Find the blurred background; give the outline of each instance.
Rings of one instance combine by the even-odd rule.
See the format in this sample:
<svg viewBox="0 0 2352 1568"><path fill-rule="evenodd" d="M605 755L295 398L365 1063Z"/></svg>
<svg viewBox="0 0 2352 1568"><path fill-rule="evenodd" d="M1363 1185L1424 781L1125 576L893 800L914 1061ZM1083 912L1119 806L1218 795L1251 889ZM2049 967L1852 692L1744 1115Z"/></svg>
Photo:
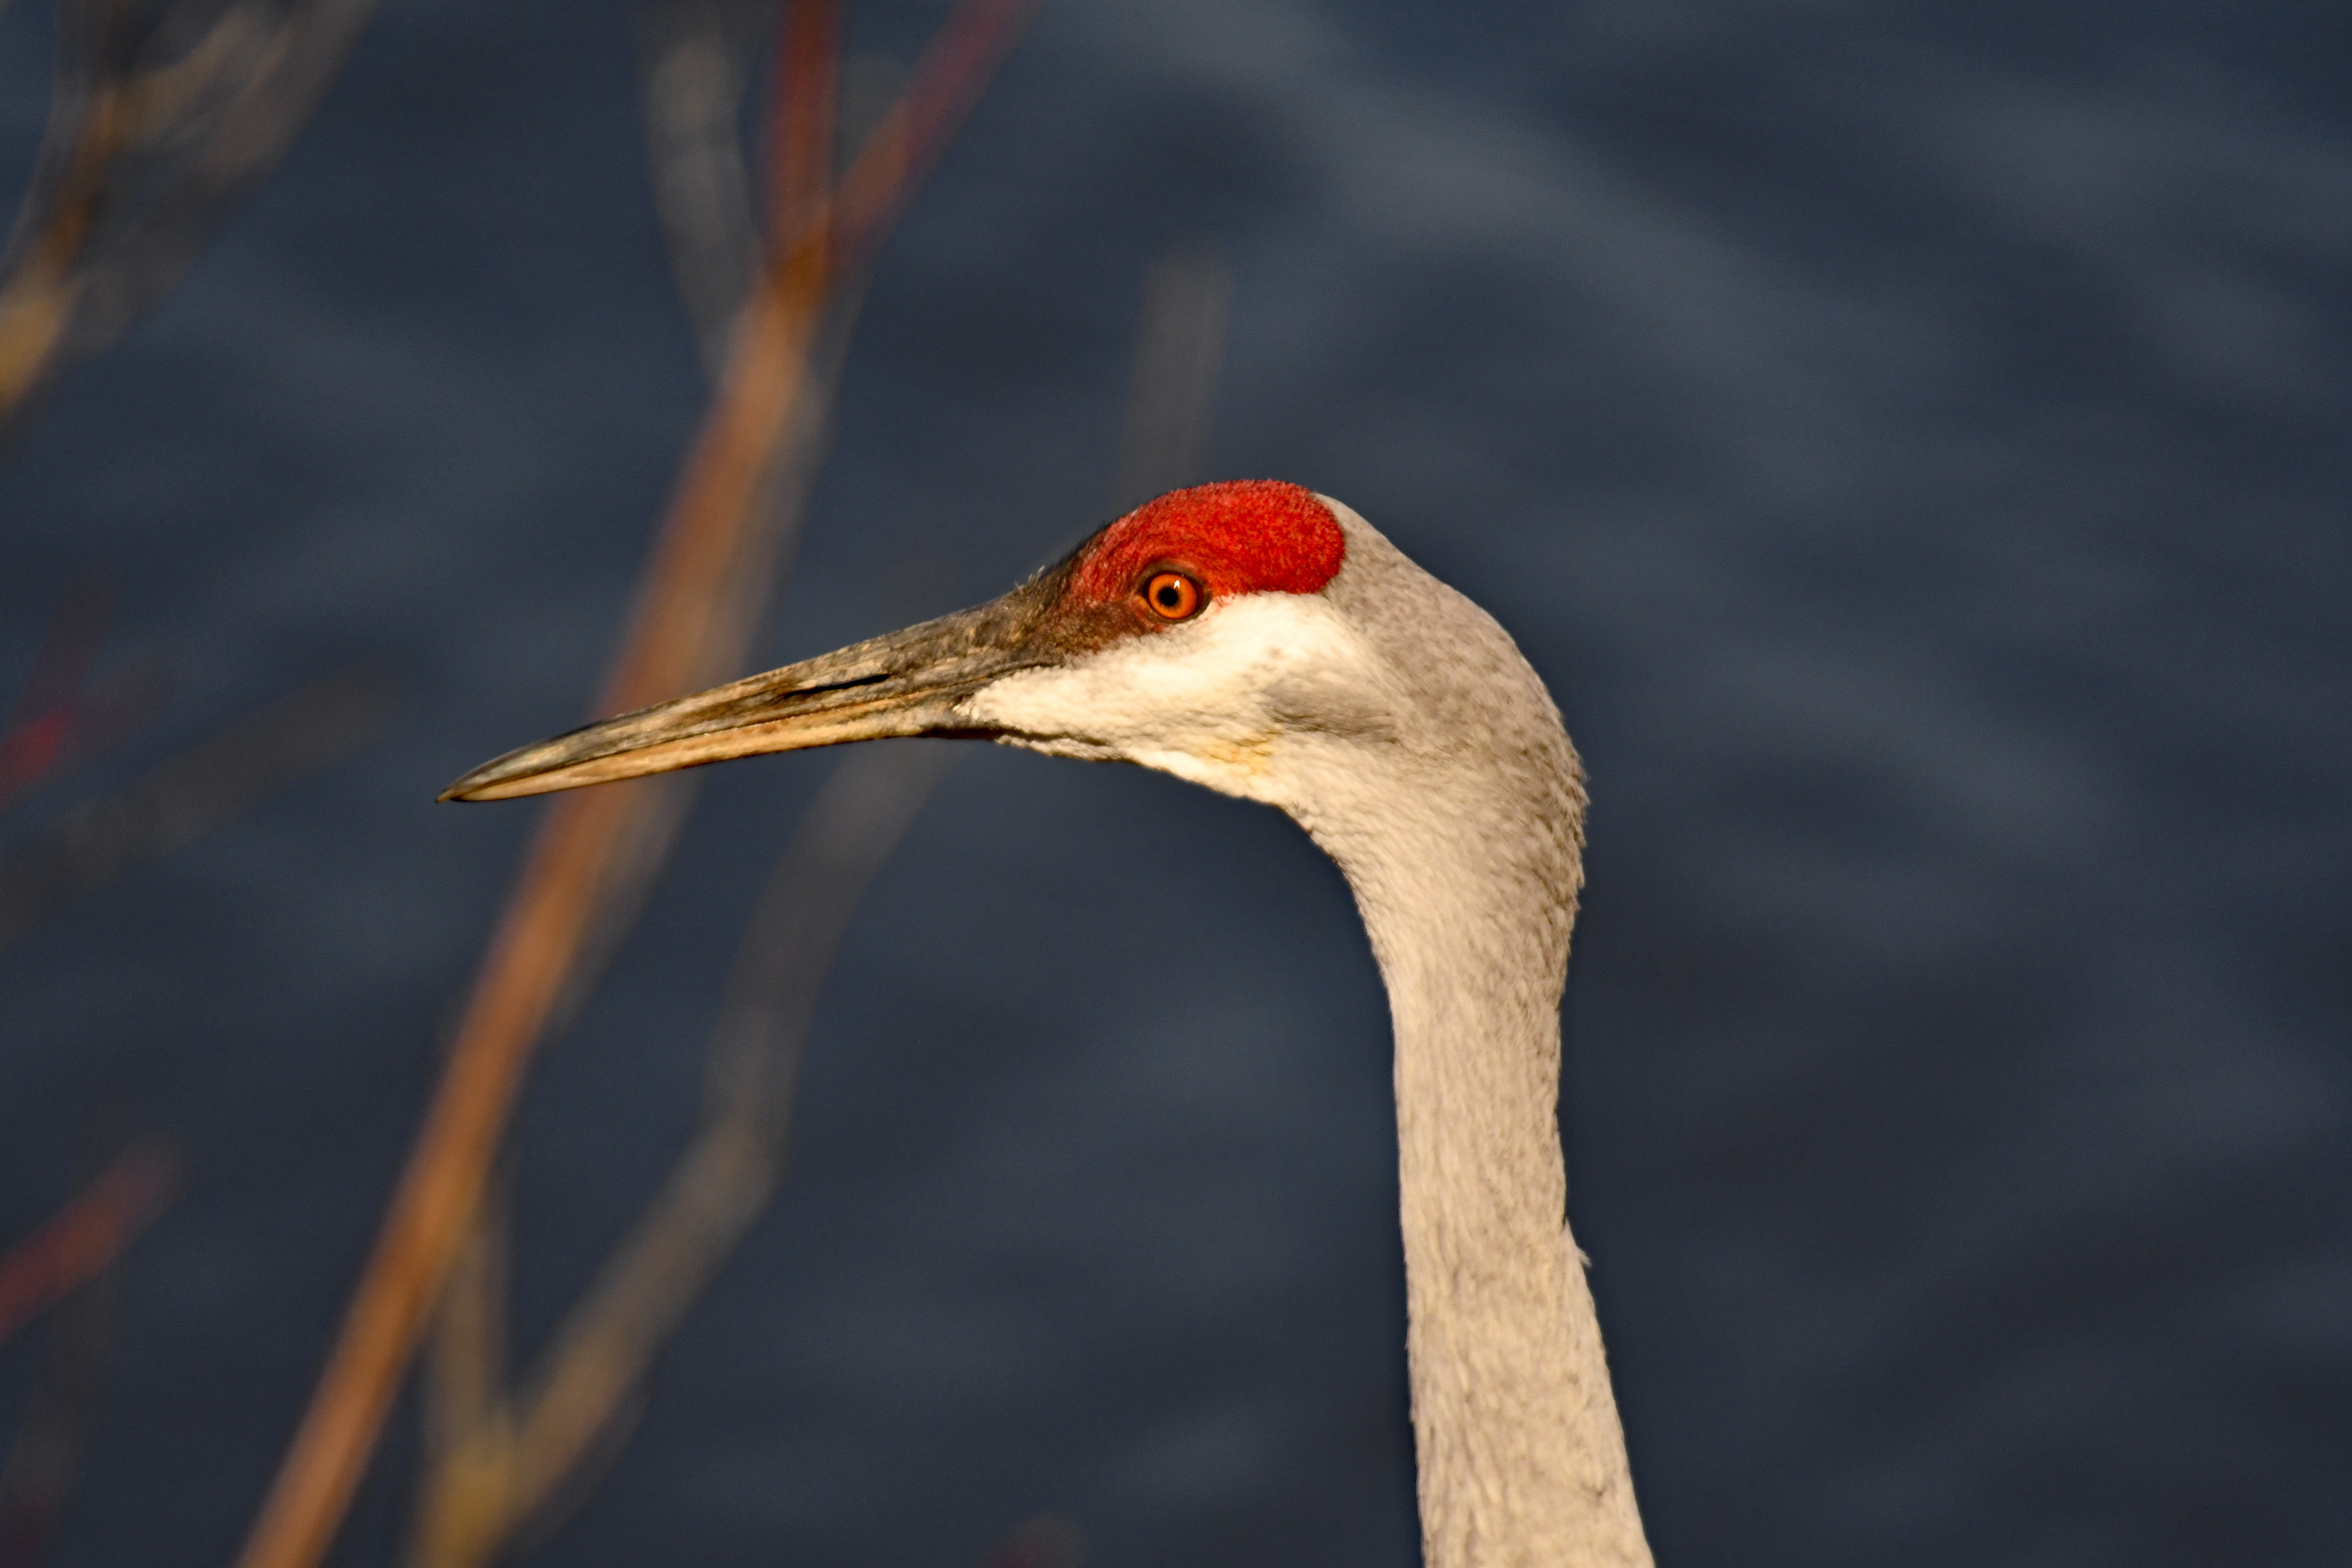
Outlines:
<svg viewBox="0 0 2352 1568"><path fill-rule="evenodd" d="M1509 626L1555 690L1592 774L1590 885L1567 1001L1569 1181L1661 1563L2343 1563L2352 1531L2352 14L2339 5L1342 5L1331 0L1046 0L856 282L838 277L805 382L832 398L771 510L801 520L795 571L727 670L763 668L995 595L1152 486L1276 475L1337 495ZM325 1362L543 805L436 806L450 777L592 712L755 263L720 189L698 254L660 72L688 32L757 193L772 74L764 6L386 4L262 7L347 31L278 108L283 163L119 251L185 257L148 312L24 402L0 461L0 1393L16 1563L220 1564L238 1552ZM491 1534L520 1563L971 1564L1151 1564L1416 1562L1385 1001L1340 878L1284 819L1142 772L924 742L953 772L851 776L828 809L882 800L870 864L827 885L847 929L805 1031L787 1178L530 1521ZM541 1353L694 1137L738 943L835 758L809 752L711 769L635 931L530 1064L471 1276L519 1366ZM394 1410L331 1560L415 1563L464 1389L461 1311ZM838 91L845 144L873 129L954 12L947 0L849 0ZM0 5L0 192L39 192L61 9Z"/></svg>

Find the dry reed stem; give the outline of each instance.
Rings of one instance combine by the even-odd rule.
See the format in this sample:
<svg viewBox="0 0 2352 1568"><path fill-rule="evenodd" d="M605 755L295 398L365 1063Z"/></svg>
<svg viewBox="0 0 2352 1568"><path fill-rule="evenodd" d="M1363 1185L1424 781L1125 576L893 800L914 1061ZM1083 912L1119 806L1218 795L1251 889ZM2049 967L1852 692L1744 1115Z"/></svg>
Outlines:
<svg viewBox="0 0 2352 1568"><path fill-rule="evenodd" d="M624 784L568 795L551 804L497 931L443 1075L325 1371L240 1559L241 1568L308 1568L322 1555L347 1505L474 1209L529 1055L567 994L579 954L598 931L601 897L629 847L645 791ZM741 655L766 574L741 570L747 529L774 448L803 410L807 362L835 271L834 254L866 259L1011 40L1007 30L1036 0L977 0L951 19L895 119L898 133L861 153L835 202L824 204L775 258L734 343L716 402L689 457L644 579L628 636L597 706L603 713L625 710L719 679Z"/></svg>
<svg viewBox="0 0 2352 1568"><path fill-rule="evenodd" d="M162 1144L145 1141L130 1148L54 1216L0 1257L0 1342L45 1309L104 1270L150 1223L173 1196L179 1177L176 1158Z"/></svg>
<svg viewBox="0 0 2352 1568"><path fill-rule="evenodd" d="M508 1226L501 1194L486 1194L465 1235L434 1317L424 1387L425 1470L418 1511L428 1522L417 1543L431 1548L430 1562L462 1560L477 1542L496 1542L509 1528L508 1467L502 1462L512 1426L505 1393Z"/></svg>
<svg viewBox="0 0 2352 1568"><path fill-rule="evenodd" d="M483 1427L505 1399L509 1216L503 1192L487 1192L453 1261L449 1279L433 1319L423 1392L423 1426L428 1469L436 1468Z"/></svg>

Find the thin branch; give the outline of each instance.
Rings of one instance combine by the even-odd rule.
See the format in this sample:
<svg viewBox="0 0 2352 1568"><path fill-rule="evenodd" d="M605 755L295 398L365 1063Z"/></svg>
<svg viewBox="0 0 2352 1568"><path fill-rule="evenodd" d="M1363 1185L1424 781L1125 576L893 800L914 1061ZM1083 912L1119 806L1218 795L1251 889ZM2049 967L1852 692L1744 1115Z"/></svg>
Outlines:
<svg viewBox="0 0 2352 1568"><path fill-rule="evenodd" d="M0 740L0 809L39 782L63 761L74 727L74 709L88 668L102 641L110 596L103 579L89 579L70 589L53 615L16 710Z"/></svg>
<svg viewBox="0 0 2352 1568"><path fill-rule="evenodd" d="M119 1258L58 1304L51 1317L25 1417L0 1472L0 1568L33 1568L46 1552L63 1514L90 1432L113 1328L121 1268Z"/></svg>
<svg viewBox="0 0 2352 1568"><path fill-rule="evenodd" d="M505 1401L508 1226L503 1195L493 1192L477 1208L439 1300L426 1350L424 1406L425 1465L418 1500L419 1534L411 1556L428 1563L463 1561L472 1542L499 1540L509 1526L510 1488L504 1458L508 1444L484 1441L493 1432L503 1434L512 1424Z"/></svg>
<svg viewBox="0 0 2352 1568"><path fill-rule="evenodd" d="M119 879L135 867L165 856L254 806L274 792L348 755L379 733L390 711L390 687L373 671L356 668L312 682L162 763L122 791L80 807L0 858L0 949L19 939L65 905Z"/></svg>
<svg viewBox="0 0 2352 1568"><path fill-rule="evenodd" d="M315 109L373 9L373 0L241 0L220 11L194 41L177 47L208 6L167 5L133 26L131 9L117 0L60 0L58 9L58 54L45 141L0 273L0 437L30 404L35 394L70 363L100 351L174 285L218 219L283 153Z"/></svg>
<svg viewBox="0 0 2352 1568"><path fill-rule="evenodd" d="M45 1224L0 1257L0 1342L40 1312L102 1271L152 1220L172 1197L177 1183L177 1162L169 1150L156 1142L142 1142L126 1151L81 1193Z"/></svg>
<svg viewBox="0 0 2352 1568"><path fill-rule="evenodd" d="M425 1383L424 1422L428 1464L455 1451L489 1418L504 1396L507 1373L506 1330L509 1215L502 1192L487 1193L453 1262L450 1279L435 1315Z"/></svg>
<svg viewBox="0 0 2352 1568"><path fill-rule="evenodd" d="M731 336L761 267L761 240L739 129L753 39L777 8L764 0L642 0L636 8L640 82L653 192L677 283L709 370L715 375L724 368Z"/></svg>
<svg viewBox="0 0 2352 1568"><path fill-rule="evenodd" d="M130 1233L91 1277L62 1296L53 1309L25 1415L0 1472L0 1568L30 1568L43 1556L64 1512L91 1431L114 1331L115 1313ZM164 1205L176 1183L171 1153L163 1144L144 1143L124 1152L131 1163L131 1192L116 1203Z"/></svg>
<svg viewBox="0 0 2352 1568"><path fill-rule="evenodd" d="M89 671L103 641L110 604L110 586L101 574L83 580L67 592L52 618L7 728L0 733L0 811L5 811L25 795L138 726L160 709L165 683L152 668L135 668L86 690Z"/></svg>
<svg viewBox="0 0 2352 1568"><path fill-rule="evenodd" d="M0 735L0 813L13 807L26 795L136 731L163 710L169 684L159 667L143 665L104 680L64 706L44 710L28 716Z"/></svg>
<svg viewBox="0 0 2352 1568"><path fill-rule="evenodd" d="M840 20L838 4L788 5L782 18L773 85L776 111L771 117L767 213L771 236L796 236L822 220L832 181L838 82Z"/></svg>
<svg viewBox="0 0 2352 1568"><path fill-rule="evenodd" d="M951 140L1043 0L966 0L944 25L916 69L912 83L874 131L839 182L830 237L837 267L845 272L862 268L922 179Z"/></svg>

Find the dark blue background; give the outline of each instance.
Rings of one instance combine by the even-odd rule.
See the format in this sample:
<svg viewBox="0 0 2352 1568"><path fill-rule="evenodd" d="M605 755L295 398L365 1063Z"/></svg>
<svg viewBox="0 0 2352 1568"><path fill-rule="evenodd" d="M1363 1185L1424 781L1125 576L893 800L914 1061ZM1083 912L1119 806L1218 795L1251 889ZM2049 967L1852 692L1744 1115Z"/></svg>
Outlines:
<svg viewBox="0 0 2352 1568"><path fill-rule="evenodd" d="M2352 1552L2352 15L2339 5L1400 5L1052 0L878 265L802 561L762 665L992 595L1102 514L1146 267L1175 244L1214 243L1235 282L1212 468L1336 493L1511 626L1558 694L1594 777L1590 893L1568 1003L1570 1176L1662 1563L2342 1563ZM163 721L10 818L17 835L305 679L362 655L404 673L401 720L374 748L0 952L0 1238L23 1233L68 1193L78 1140L108 1105L185 1140L191 1188L135 1255L101 1424L58 1563L221 1563L239 1541L315 1374L536 807L435 807L455 773L583 713L705 387L655 228L620 8L392 0L307 136L156 316L59 389L0 473L0 683L22 679L48 610L89 567L119 570L118 658L160 658L176 683ZM1415 1556L1384 1003L1340 879L1281 818L1156 776L974 748L873 891L818 1015L793 1183L667 1356L634 1445L537 1563L962 1564L1042 1507L1076 1519L1103 1564L1408 1563ZM703 1035L756 885L830 759L801 755L719 769L642 931L581 1023L542 1057L519 1125L519 1333L542 1334L663 1172L695 1113ZM42 115L44 13L0 19L0 172L21 177ZM408 1504L413 1422L401 1415L338 1561L386 1562ZM854 5L855 43L909 59L942 5ZM31 1339L0 1354L0 1415L22 1408Z"/></svg>

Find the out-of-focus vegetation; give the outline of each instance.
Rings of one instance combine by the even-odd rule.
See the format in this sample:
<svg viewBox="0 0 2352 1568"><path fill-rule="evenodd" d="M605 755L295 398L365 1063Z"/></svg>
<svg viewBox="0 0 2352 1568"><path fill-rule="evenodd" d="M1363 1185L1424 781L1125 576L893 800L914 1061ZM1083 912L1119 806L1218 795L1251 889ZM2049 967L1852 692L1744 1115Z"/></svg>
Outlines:
<svg viewBox="0 0 2352 1568"><path fill-rule="evenodd" d="M58 45L47 133L0 269L0 441L5 441L41 390L77 362L102 351L173 287L224 216L276 163L305 126L373 13L375 0L56 0L54 24Z"/></svg>
<svg viewBox="0 0 2352 1568"><path fill-rule="evenodd" d="M334 79L373 7L373 0L58 0L52 17L57 44L47 131L0 265L0 457L47 387L76 363L101 352L171 289L235 201L278 162ZM0 848L0 948L19 940L59 910L253 808L288 784L342 760L381 733L391 706L392 684L379 672L357 668L318 679L152 765L125 786L85 799ZM168 1140L135 1138L72 1199L29 1236L0 1239L0 1342L45 1315L49 1320L29 1399L0 1470L0 1568L39 1562L66 1508L93 1422L114 1337L112 1305L128 1249L165 1207L179 1185L181 1156ZM101 573L70 591L58 607L0 739L0 813L16 813L163 714L166 685L153 662L103 671L110 599Z"/></svg>
<svg viewBox="0 0 2352 1568"><path fill-rule="evenodd" d="M0 1471L0 1568L27 1568L40 1560L67 1505L92 1426L114 1330L114 1307L126 1247L168 1205L179 1181L178 1159L171 1146L151 1138L133 1142L49 1221L0 1257L0 1342L44 1310L51 1318L28 1405Z"/></svg>
<svg viewBox="0 0 2352 1568"><path fill-rule="evenodd" d="M509 1358L504 1295L514 1237L493 1182L514 1097L533 1048L576 1013L632 924L694 801L691 779L654 779L561 797L548 805L451 1043L446 1069L317 1392L244 1552L247 1568L309 1568L328 1550L412 1361L422 1351L423 1460L407 1557L418 1568L492 1563L575 1507L626 1438L652 1362L783 1179L800 1052L825 973L856 904L958 753L908 745L851 757L808 808L751 920L709 1043L703 1120L664 1184L526 1371ZM1034 8L1036 0L964 0L912 70L876 58L842 63L838 0L647 0L637 8L643 100L655 195L681 296L716 384L655 539L626 635L593 710L621 711L735 674L791 563L869 261ZM227 210L281 156L332 81L367 18L372 0L63 1L48 131L0 274L0 440L72 363L101 351L172 287ZM372 740L391 706L384 677L359 668L320 678L0 851L0 943ZM0 1566L36 1562L66 1500L110 1341L111 1289L126 1247L175 1189L177 1156L137 1142L47 1226L0 1257L0 1338L53 1310L49 1344L22 1432L0 1478ZM1197 476L1222 350L1228 278L1213 254L1172 254L1150 276L1118 471L1120 505ZM160 710L162 684L143 669L90 683L105 609L94 590L65 605L0 746L0 808ZM1070 1523L1047 1514L1019 1527L986 1559L992 1568L1076 1568L1084 1542ZM769 58L762 146L747 151L738 128Z"/></svg>

